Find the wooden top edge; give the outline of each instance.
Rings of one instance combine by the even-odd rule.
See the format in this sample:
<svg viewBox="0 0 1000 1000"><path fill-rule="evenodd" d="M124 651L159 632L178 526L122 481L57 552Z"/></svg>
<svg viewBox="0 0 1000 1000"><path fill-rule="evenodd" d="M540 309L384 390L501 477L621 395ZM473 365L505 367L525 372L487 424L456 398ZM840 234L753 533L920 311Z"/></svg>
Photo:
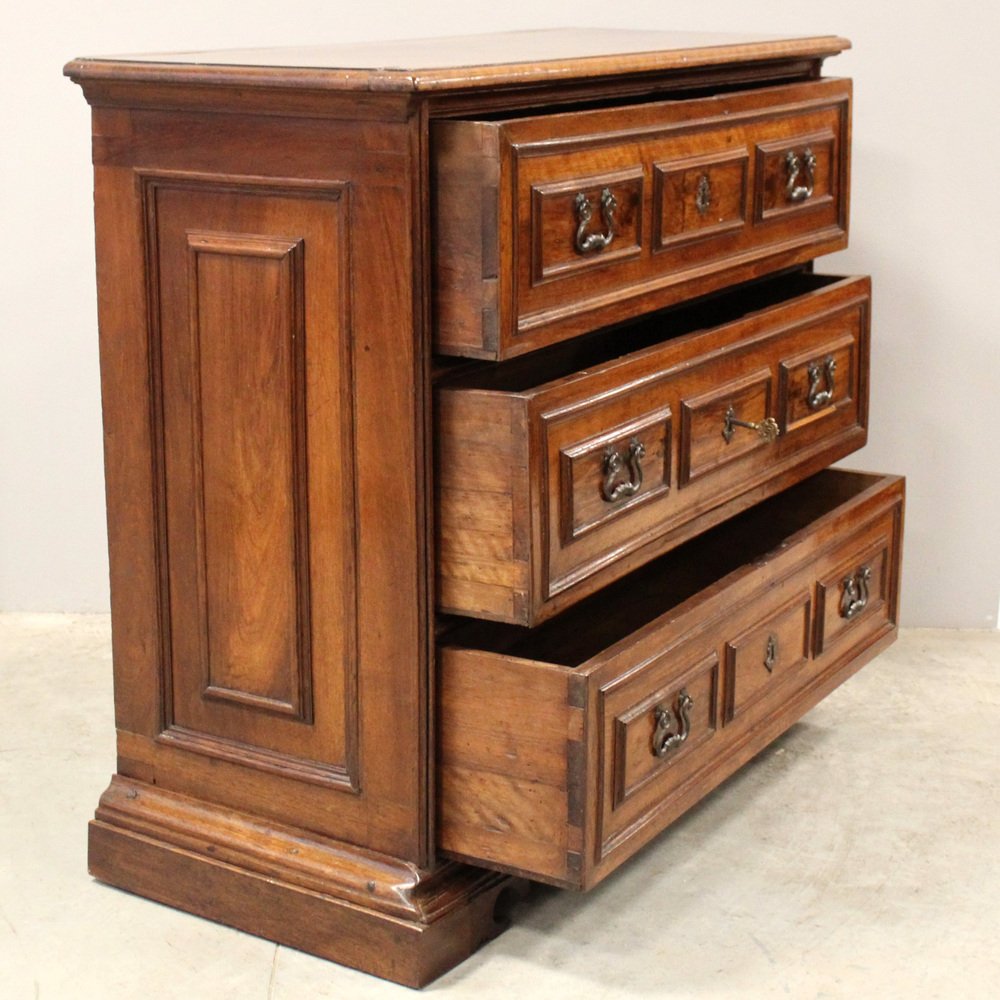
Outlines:
<svg viewBox="0 0 1000 1000"><path fill-rule="evenodd" d="M848 40L837 36L791 37L689 32L642 31L591 28L529 31L377 43L150 54L75 59L67 64L63 72L77 83L98 79L140 83L247 85L337 90L442 91L489 86L530 84L559 79L621 75L784 59L825 58L851 47Z"/></svg>

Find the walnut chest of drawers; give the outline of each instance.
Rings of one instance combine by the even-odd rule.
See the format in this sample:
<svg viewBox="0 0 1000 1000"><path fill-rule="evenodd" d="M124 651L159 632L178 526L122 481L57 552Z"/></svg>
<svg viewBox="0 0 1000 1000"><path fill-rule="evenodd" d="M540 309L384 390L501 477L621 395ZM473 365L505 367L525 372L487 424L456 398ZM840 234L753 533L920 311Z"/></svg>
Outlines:
<svg viewBox="0 0 1000 1000"><path fill-rule="evenodd" d="M899 478L827 468L867 440L870 281L814 273L813 258L847 245L850 183L851 83L820 76L822 62L848 45L839 37L763 38L589 29L390 44L74 60L67 68L93 107L98 286L119 763L90 828L90 869L100 880L412 986L429 982L502 928L503 897L529 879L583 889L597 883L895 637L904 485Z"/></svg>

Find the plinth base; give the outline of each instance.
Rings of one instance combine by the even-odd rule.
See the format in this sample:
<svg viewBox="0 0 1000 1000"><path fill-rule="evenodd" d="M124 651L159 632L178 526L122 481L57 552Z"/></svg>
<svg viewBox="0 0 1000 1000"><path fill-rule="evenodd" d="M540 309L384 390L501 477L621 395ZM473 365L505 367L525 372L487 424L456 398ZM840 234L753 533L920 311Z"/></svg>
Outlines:
<svg viewBox="0 0 1000 1000"><path fill-rule="evenodd" d="M500 893L524 891L524 884L504 875L450 862L429 873L405 862L217 806L115 775L90 825L89 869L98 880L166 904L411 987L422 987L470 955L506 927L497 914Z"/></svg>

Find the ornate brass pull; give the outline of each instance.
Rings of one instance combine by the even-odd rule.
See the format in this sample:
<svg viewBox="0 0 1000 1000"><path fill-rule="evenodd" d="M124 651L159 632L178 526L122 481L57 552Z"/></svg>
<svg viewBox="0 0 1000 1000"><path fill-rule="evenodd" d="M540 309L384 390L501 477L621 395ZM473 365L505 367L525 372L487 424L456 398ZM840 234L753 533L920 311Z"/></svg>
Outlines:
<svg viewBox="0 0 1000 1000"><path fill-rule="evenodd" d="M750 429L756 432L761 440L770 443L777 439L780 433L778 425L774 418L768 417L759 422L750 422L737 419L734 407L730 405L725 414L724 425L722 434L727 444L731 442L735 432L735 427L742 427Z"/></svg>
<svg viewBox="0 0 1000 1000"><path fill-rule="evenodd" d="M606 502L612 503L626 497L634 496L641 488L643 480L641 461L645 456L645 446L634 436L630 441L627 456L608 445L604 453L604 478L601 485L601 495ZM622 471L627 462L630 477L626 479L621 478Z"/></svg>
<svg viewBox="0 0 1000 1000"><path fill-rule="evenodd" d="M846 577L842 582L843 592L840 604L840 613L843 618L850 619L857 615L866 607L869 597L869 584L872 574L871 567L866 565L861 567L851 576Z"/></svg>
<svg viewBox="0 0 1000 1000"><path fill-rule="evenodd" d="M652 740L652 753L658 757L663 757L686 741L690 731L689 712L694 703L685 688L680 690L675 709L664 703L655 706L654 715L656 725Z"/></svg>
<svg viewBox="0 0 1000 1000"><path fill-rule="evenodd" d="M818 410L830 404L833 398L835 385L836 360L833 356L829 356L822 362L822 369L818 361L810 362L806 369L809 379L809 388L806 401L808 406L811 410ZM821 375L826 385L823 391L819 389Z"/></svg>
<svg viewBox="0 0 1000 1000"><path fill-rule="evenodd" d="M582 254L599 251L610 245L614 237L614 226L617 201L609 188L603 188L600 201L602 218L606 233L588 233L587 229L592 217L593 209L590 199L582 192L578 193L575 200L577 227L575 238L575 249Z"/></svg>
<svg viewBox="0 0 1000 1000"><path fill-rule="evenodd" d="M785 161L787 174L786 193L788 200L792 202L802 202L812 196L814 188L816 158L811 149L807 147L800 158L792 149L786 153ZM799 175L804 172L806 184L802 185L798 184Z"/></svg>
<svg viewBox="0 0 1000 1000"><path fill-rule="evenodd" d="M763 664L770 674L773 670L778 658L778 638L774 633L768 634L765 650L765 655Z"/></svg>
<svg viewBox="0 0 1000 1000"><path fill-rule="evenodd" d="M704 173L700 176L697 188L695 204L700 215L705 215L709 210L711 203L711 185L708 173Z"/></svg>

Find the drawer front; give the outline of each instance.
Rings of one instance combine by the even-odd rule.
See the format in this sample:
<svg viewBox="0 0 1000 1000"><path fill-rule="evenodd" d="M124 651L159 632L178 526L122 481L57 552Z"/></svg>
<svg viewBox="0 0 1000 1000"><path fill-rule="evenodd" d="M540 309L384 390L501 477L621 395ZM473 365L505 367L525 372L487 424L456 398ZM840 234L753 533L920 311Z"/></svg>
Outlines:
<svg viewBox="0 0 1000 1000"><path fill-rule="evenodd" d="M615 675L599 684L597 701L600 739L595 854L597 867L616 866L623 855L632 853L636 839L648 839L648 826L665 825L679 803L716 782L710 776L745 744L749 723L780 713L822 667L811 658L813 573L808 567L789 572L779 559L766 580L763 574L745 594L733 585L725 598L709 600L661 632L662 650L650 657L637 648L610 664L606 672ZM638 654L642 667L617 674L629 657ZM685 640L689 633L700 634L697 639Z"/></svg>
<svg viewBox="0 0 1000 1000"><path fill-rule="evenodd" d="M437 218L437 344L439 351L500 359L555 342L643 310L659 307L846 246L851 86L846 81L828 80L716 97L520 119L500 123L444 122L435 125L436 181L441 208ZM470 227L481 236L481 252L470 256ZM460 303L479 282L481 294Z"/></svg>
<svg viewBox="0 0 1000 1000"><path fill-rule="evenodd" d="M686 486L705 475L714 472L775 441L780 433L773 416L773 380L771 366L766 366L713 386L708 392L685 396L682 401L682 415L680 463L681 483Z"/></svg>
<svg viewBox="0 0 1000 1000"><path fill-rule="evenodd" d="M814 652L817 657L828 656L865 639L872 632L885 627L891 618L892 543L891 525L882 524L877 533L872 533L845 549L834 566L824 573L817 585L817 611Z"/></svg>
<svg viewBox="0 0 1000 1000"><path fill-rule="evenodd" d="M779 734L883 646L895 633L902 523L902 480L829 470L702 537L680 558L669 557L647 571L637 591L621 581L591 610L579 608L531 634L495 626L472 626L440 652L439 717L440 848L449 855L558 884L586 888L601 879ZM769 545L789 526L798 529L764 556L748 547L745 563L690 595L676 581L693 565L739 563L746 536L764 531ZM656 607L656 595L672 606L650 619L634 616L635 601ZM868 566L867 589L850 585Z"/></svg>
<svg viewBox="0 0 1000 1000"><path fill-rule="evenodd" d="M745 149L732 150L723 149L703 155L653 163L654 186L653 211L654 228L653 247L655 252L668 251L695 244L700 255L711 253L712 239L745 231L749 222L747 210L750 189L749 156Z"/></svg>
<svg viewBox="0 0 1000 1000"><path fill-rule="evenodd" d="M439 394L439 602L442 610L528 624L537 623L746 504L800 479L864 443L867 417L868 282L862 279L835 284L721 330L678 340L520 395L456 388ZM492 513L499 494L509 498L509 518L498 523ZM834 372L830 379L811 380L808 372L818 365ZM459 487L466 506L451 502Z"/></svg>
<svg viewBox="0 0 1000 1000"><path fill-rule="evenodd" d="M729 722L752 706L756 700L766 697L796 675L808 664L810 653L811 595L809 591L800 591L789 603L755 623L748 629L725 644L725 722Z"/></svg>
<svg viewBox="0 0 1000 1000"><path fill-rule="evenodd" d="M659 670L650 670L611 691L604 691L601 707L608 724L606 734L612 762L608 785L614 810L620 809L655 781L658 795L681 781L704 761L707 747L717 731L716 711L719 665L715 651L699 657L697 653L689 653L690 666L679 669L675 658L661 660Z"/></svg>

